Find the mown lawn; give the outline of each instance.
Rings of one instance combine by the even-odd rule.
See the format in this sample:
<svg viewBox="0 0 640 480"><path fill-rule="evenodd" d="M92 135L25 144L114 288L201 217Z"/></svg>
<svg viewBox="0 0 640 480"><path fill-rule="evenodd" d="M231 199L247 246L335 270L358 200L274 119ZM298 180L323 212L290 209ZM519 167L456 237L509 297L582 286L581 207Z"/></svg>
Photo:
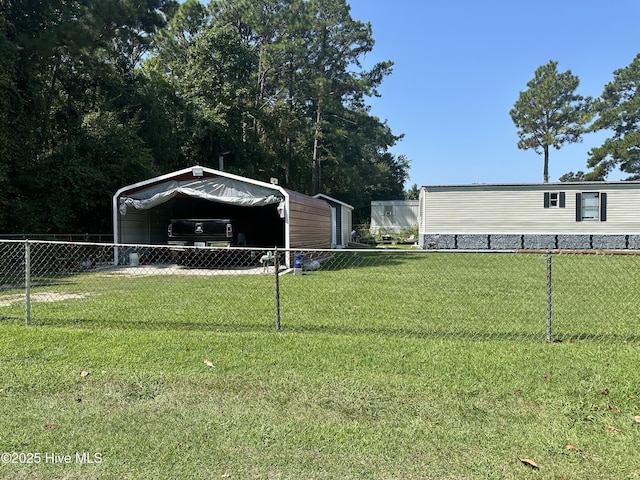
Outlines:
<svg viewBox="0 0 640 480"><path fill-rule="evenodd" d="M409 256L395 253L390 256L336 256L319 271L280 277L282 330L276 333L273 278L268 276L135 278L102 273L60 278L36 288L34 292L76 293L78 298L33 304L31 327L23 326L23 304L0 308L0 452L17 452L8 459L35 463L0 463L0 478L25 479L253 478L314 479L523 478L638 478L640 462L636 446L640 438L640 382L638 342L634 341L634 318L622 317L615 328L627 341L609 332L619 310L629 308L635 283L632 275L614 282L629 264L610 271L597 262L598 276L611 275L611 288L579 323L569 313L586 286L569 275L574 256L553 263L559 283L554 291L563 343L545 343L546 263L544 256L450 255ZM597 318L606 301L612 304L606 319ZM76 463L76 453L92 459L95 463ZM533 459L539 470L520 460ZM72 462L60 463L66 454Z"/></svg>

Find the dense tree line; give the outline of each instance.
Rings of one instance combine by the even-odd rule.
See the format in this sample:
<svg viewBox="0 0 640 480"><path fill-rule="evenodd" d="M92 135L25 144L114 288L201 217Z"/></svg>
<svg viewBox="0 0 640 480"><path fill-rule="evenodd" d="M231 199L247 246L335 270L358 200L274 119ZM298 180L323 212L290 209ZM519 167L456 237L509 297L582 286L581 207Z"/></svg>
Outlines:
<svg viewBox="0 0 640 480"><path fill-rule="evenodd" d="M219 155L225 154L225 170L265 181L276 176L282 186L310 194L322 192L356 206L361 219L367 215L371 200L403 198L409 161L388 151L399 139L386 123L371 115L366 102L393 68L390 60L364 70L360 61L375 45L370 24L352 20L346 0L214 0L205 5L198 1L152 0L0 0L0 121L0 231L16 233L77 232L108 232L111 228L111 197L119 187L156 175L195 164L217 168Z"/></svg>

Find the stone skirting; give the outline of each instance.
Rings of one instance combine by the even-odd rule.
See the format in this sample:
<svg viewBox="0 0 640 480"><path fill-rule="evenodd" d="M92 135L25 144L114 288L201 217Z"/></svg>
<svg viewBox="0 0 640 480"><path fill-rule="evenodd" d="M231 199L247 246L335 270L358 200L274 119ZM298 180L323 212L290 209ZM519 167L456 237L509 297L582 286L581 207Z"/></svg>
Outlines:
<svg viewBox="0 0 640 480"><path fill-rule="evenodd" d="M425 249L450 250L545 250L553 249L572 250L640 250L640 235L621 235L617 234L607 235L598 234L590 235L577 234L573 235L526 234L520 235L509 234L420 234L420 245Z"/></svg>

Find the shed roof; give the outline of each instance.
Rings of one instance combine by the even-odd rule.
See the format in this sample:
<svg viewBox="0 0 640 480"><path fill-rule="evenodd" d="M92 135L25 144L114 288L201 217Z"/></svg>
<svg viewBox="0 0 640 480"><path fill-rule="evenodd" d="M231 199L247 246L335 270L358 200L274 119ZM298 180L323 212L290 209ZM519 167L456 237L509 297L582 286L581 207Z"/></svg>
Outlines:
<svg viewBox="0 0 640 480"><path fill-rule="evenodd" d="M329 203L333 203L338 204L347 208L348 209L353 210L354 208L353 206L341 201L327 195L320 193L315 195L314 194L314 198L323 199L329 202Z"/></svg>

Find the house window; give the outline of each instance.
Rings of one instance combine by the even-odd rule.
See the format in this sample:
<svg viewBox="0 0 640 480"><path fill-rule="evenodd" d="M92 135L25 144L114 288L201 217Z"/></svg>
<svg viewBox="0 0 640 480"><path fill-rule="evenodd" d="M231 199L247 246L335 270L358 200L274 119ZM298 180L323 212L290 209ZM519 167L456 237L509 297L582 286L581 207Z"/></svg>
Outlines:
<svg viewBox="0 0 640 480"><path fill-rule="evenodd" d="M544 192L544 208L565 208L565 192Z"/></svg>
<svg viewBox="0 0 640 480"><path fill-rule="evenodd" d="M393 206L384 206L384 215L388 217L394 216L393 215Z"/></svg>
<svg viewBox="0 0 640 480"><path fill-rule="evenodd" d="M597 220L599 216L599 193L583 193L581 202L582 210L582 220Z"/></svg>
<svg viewBox="0 0 640 480"><path fill-rule="evenodd" d="M576 193L576 221L606 221L607 197L607 193L595 192Z"/></svg>

